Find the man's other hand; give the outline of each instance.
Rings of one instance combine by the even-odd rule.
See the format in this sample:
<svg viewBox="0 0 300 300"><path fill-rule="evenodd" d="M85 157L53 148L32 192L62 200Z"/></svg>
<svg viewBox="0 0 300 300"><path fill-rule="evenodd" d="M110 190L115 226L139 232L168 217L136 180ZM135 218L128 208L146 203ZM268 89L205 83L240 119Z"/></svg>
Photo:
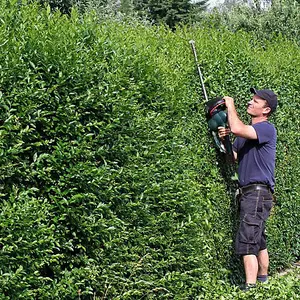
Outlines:
<svg viewBox="0 0 300 300"><path fill-rule="evenodd" d="M222 127L218 127L218 134L219 138L223 141L226 135L227 137L230 133L230 129L228 128Z"/></svg>

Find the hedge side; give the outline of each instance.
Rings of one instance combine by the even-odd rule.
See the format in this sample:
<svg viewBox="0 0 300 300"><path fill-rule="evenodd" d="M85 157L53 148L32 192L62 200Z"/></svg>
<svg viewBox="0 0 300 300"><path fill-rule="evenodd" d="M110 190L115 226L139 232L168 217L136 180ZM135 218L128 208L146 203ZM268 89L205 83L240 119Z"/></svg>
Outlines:
<svg viewBox="0 0 300 300"><path fill-rule="evenodd" d="M226 30L183 28L174 33L162 27L148 27L136 22L97 21L91 14L81 19L74 11L69 18L34 5L2 1L0 9L0 61L1 119L0 136L1 165L0 262L0 294L7 299L48 299L53 298L76 299L79 289L82 297L88 299L92 294L109 299L179 299L209 295L215 291L226 292L225 282L238 282L241 278L239 260L233 256L232 240L234 236L236 207L232 197L235 185L233 168L225 165L223 159L217 155L207 130L193 58L188 41L194 39L197 45L210 97L227 94L235 97L242 117L246 120L245 106L250 96L247 88L270 86L280 94L280 106L274 120L279 136L276 179L278 204L268 225L269 244L273 270L282 267L299 257L299 123L299 48L291 42L280 39L276 42L260 44L249 34L241 33L233 34Z"/></svg>

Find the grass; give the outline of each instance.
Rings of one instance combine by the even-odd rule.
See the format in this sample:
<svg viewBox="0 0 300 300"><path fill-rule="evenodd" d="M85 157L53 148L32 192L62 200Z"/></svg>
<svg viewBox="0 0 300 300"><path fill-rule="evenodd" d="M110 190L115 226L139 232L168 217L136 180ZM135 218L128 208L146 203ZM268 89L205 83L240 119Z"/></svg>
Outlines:
<svg viewBox="0 0 300 300"><path fill-rule="evenodd" d="M274 300L276 299L281 300L288 299L286 300L300 299L300 267L293 267L289 269L282 272L277 273L271 277L269 279L268 283L262 284L263 283L258 284L256 288L247 292L240 291L238 287L231 287L229 293L224 295L219 298L213 297L209 299L249 299Z"/></svg>
<svg viewBox="0 0 300 300"><path fill-rule="evenodd" d="M300 299L300 267L294 266L286 270L277 273L270 277L268 283L259 283L256 288L247 292L240 291L238 286L232 286L231 284L223 282L212 292L198 295L195 300L205 299L208 300L230 300L247 299L251 300L255 299L264 300L289 300ZM150 293L146 294L139 298L133 298L138 300L153 299L183 299L174 295L171 298L162 296L162 298L157 297ZM95 294L88 299L95 300L102 300L109 299L104 295L100 296ZM86 299L87 298L82 298L79 290L78 300ZM117 298L122 300L122 295ZM211 292L214 289L210 289Z"/></svg>

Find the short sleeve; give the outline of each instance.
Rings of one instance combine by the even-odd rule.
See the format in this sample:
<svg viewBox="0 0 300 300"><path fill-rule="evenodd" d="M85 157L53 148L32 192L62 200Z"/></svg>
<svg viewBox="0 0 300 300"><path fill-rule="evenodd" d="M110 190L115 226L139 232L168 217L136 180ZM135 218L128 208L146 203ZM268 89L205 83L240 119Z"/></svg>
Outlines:
<svg viewBox="0 0 300 300"><path fill-rule="evenodd" d="M267 122L261 122L252 125L255 130L257 134L259 144L267 143L268 142L273 139L274 135L276 135L275 128L271 123Z"/></svg>

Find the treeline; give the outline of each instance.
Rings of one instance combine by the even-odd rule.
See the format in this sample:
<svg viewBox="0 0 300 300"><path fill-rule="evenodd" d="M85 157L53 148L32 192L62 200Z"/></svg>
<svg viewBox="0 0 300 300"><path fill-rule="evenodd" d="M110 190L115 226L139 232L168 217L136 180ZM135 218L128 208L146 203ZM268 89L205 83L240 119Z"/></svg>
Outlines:
<svg viewBox="0 0 300 300"><path fill-rule="evenodd" d="M200 13L206 9L209 0L200 0L196 1L184 0L158 1L146 0L114 0L110 1L104 0L99 1L95 0L41 0L40 4L48 4L54 10L59 10L65 14L70 14L72 7L76 7L82 13L93 10L97 13L100 18L121 16L125 17L127 16L148 21L149 23L158 25L160 24L164 24L175 30L176 25L189 23L194 21Z"/></svg>
<svg viewBox="0 0 300 300"><path fill-rule="evenodd" d="M94 11L100 19L108 17L114 17L118 19L123 19L128 17L146 21L150 24L165 24L173 30L182 25L187 24L199 27L208 25L216 27L225 27L235 32L240 30L253 33L263 39L272 39L282 35L299 42L300 38L300 2L295 0L275 0L268 2L266 7L263 1L253 1L252 5L242 1L225 1L212 10L209 5L209 0L204 0L192 1L188 0L154 1L149 0L145 1L137 0L115 0L111 1L103 0L99 1L93 0L40 0L41 5L49 5L54 10L59 10L65 14L70 14L72 8L76 6L80 13Z"/></svg>
<svg viewBox="0 0 300 300"><path fill-rule="evenodd" d="M196 42L209 96L231 95L235 98L240 115L246 121L245 106L250 96L249 87L271 87L279 94L279 107L274 120L278 133L276 180L277 203L268 224L268 235L271 260L271 274L299 258L300 206L299 169L299 90L300 74L299 45L279 35L275 40L258 40L253 32L233 31L221 26L178 27L175 32L164 26L153 26L134 20L101 20L95 13L81 15L75 9L68 15L42 8L37 4L0 1L0 168L0 299L69 299L98 297L102 299L220 299L226 294L230 300L239 298L233 286L242 280L240 261L233 254L236 206L233 197L235 186L234 173L217 153L212 140L208 134L200 88L189 43L192 38ZM283 290L271 287L265 291L265 296L279 299ZM297 294L297 290L290 289L290 298Z"/></svg>
<svg viewBox="0 0 300 300"><path fill-rule="evenodd" d="M260 1L254 1L259 4L256 6L250 6L243 4L233 5L228 8L224 7L206 15L206 18L213 22L214 26L224 26L234 32L241 31L250 32L263 42L265 39L270 40L275 39L282 36L295 41L299 44L300 38L300 16L299 12L300 8L300 2L293 0L273 0L271 5L267 8L261 9L259 5Z"/></svg>

